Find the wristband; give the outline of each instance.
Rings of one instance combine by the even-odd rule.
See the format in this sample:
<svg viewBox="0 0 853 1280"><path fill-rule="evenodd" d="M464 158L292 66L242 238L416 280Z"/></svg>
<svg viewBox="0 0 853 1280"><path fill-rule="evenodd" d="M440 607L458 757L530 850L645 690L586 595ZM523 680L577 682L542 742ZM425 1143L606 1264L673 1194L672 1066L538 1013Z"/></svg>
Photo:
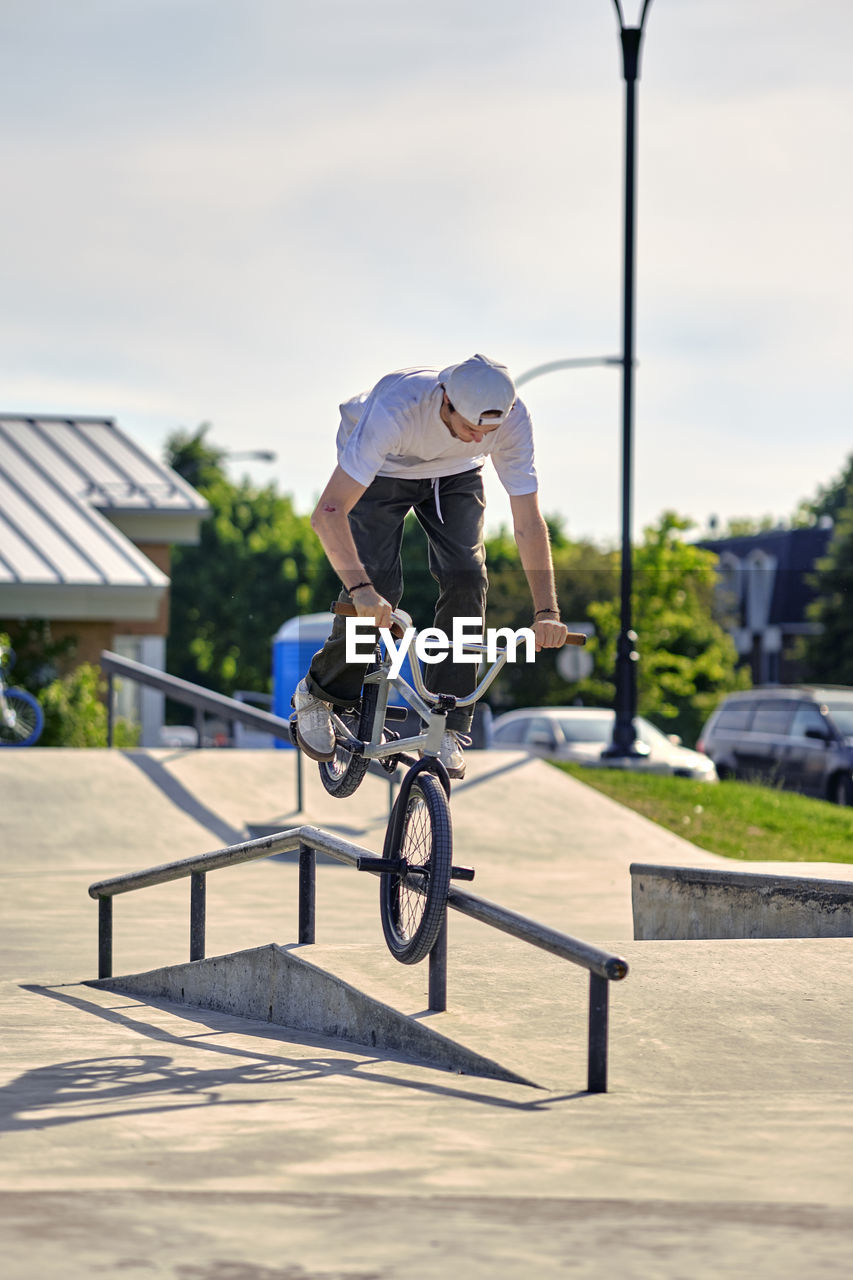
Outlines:
<svg viewBox="0 0 853 1280"><path fill-rule="evenodd" d="M556 614L559 620L559 609L555 607L556 608L548 608L537 610L534 614L534 618L538 617L541 614Z"/></svg>
<svg viewBox="0 0 853 1280"><path fill-rule="evenodd" d="M351 595L355 592L363 588L368 587L372 588L373 586L372 582L368 581L364 581L357 584L350 588L346 588L348 594Z"/></svg>

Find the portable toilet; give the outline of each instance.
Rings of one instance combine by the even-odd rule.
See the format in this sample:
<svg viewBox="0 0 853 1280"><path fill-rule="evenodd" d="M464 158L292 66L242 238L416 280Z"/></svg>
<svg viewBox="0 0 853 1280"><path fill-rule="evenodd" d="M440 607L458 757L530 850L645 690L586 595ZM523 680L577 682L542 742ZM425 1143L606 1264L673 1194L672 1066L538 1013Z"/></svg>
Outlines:
<svg viewBox="0 0 853 1280"><path fill-rule="evenodd" d="M283 718L289 718L293 711L291 700L295 688L307 671L314 653L318 651L331 632L333 617L331 613L316 613L291 618L280 627L273 640L273 714ZM277 748L294 749L289 741L276 739L275 744Z"/></svg>
<svg viewBox="0 0 853 1280"><path fill-rule="evenodd" d="M313 655L320 649L330 633L334 619L332 613L319 613L292 617L280 627L273 640L273 693L272 712L279 717L289 718L293 711L291 700L295 688L308 669ZM400 672L408 682L412 684L411 665L407 654ZM403 703L392 687L388 700L392 705ZM289 741L275 739L276 748L293 749Z"/></svg>

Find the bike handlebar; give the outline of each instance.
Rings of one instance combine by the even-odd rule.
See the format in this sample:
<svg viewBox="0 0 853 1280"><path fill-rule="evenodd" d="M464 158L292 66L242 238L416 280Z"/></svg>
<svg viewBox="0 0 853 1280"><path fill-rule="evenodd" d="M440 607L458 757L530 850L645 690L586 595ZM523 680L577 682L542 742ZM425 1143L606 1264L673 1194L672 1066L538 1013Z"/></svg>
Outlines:
<svg viewBox="0 0 853 1280"><path fill-rule="evenodd" d="M392 612L391 634L396 639L402 638L406 628L413 626L411 617L402 610ZM346 602L336 601L331 606L332 613L338 616L349 617L359 616L354 605ZM581 647L587 644L587 635L581 632L568 632L564 644Z"/></svg>

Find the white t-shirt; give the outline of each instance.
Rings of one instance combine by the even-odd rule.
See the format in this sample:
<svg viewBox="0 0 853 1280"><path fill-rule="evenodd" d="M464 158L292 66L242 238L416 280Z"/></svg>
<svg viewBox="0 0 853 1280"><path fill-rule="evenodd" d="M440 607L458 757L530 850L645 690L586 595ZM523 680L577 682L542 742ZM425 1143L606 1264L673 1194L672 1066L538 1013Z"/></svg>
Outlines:
<svg viewBox="0 0 853 1280"><path fill-rule="evenodd" d="M381 379L372 390L355 397L340 406L341 422L337 437L338 462L342 469L357 482L368 486L377 475L433 479L479 468L490 454L505 490L514 497L538 491L538 482L535 468L531 420L525 405L518 399L503 423L479 442L464 442L453 437L439 415L443 397L438 368L423 367L398 371Z"/></svg>

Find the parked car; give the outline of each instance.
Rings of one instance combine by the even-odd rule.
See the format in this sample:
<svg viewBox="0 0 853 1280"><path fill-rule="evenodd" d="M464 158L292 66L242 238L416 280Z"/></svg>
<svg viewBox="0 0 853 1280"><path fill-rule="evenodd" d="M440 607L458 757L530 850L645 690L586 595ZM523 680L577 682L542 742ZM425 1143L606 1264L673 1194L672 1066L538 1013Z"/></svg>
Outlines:
<svg viewBox="0 0 853 1280"><path fill-rule="evenodd" d="M195 727L184 725L164 725L159 728L158 737L158 745L162 747L179 748L196 748L198 744L198 732Z"/></svg>
<svg viewBox="0 0 853 1280"><path fill-rule="evenodd" d="M492 727L492 747L521 748L549 758L572 761L582 765L615 767L682 776L704 781L717 781L717 775L713 762L705 755L683 747L677 737L665 735L642 717L635 717L638 756L613 761L600 758L603 748L613 740L614 711L604 708L567 706L517 709L495 718Z"/></svg>
<svg viewBox="0 0 853 1280"><path fill-rule="evenodd" d="M733 694L724 699L704 725L698 745L714 760L720 777L759 781L853 806L853 687L773 686Z"/></svg>

